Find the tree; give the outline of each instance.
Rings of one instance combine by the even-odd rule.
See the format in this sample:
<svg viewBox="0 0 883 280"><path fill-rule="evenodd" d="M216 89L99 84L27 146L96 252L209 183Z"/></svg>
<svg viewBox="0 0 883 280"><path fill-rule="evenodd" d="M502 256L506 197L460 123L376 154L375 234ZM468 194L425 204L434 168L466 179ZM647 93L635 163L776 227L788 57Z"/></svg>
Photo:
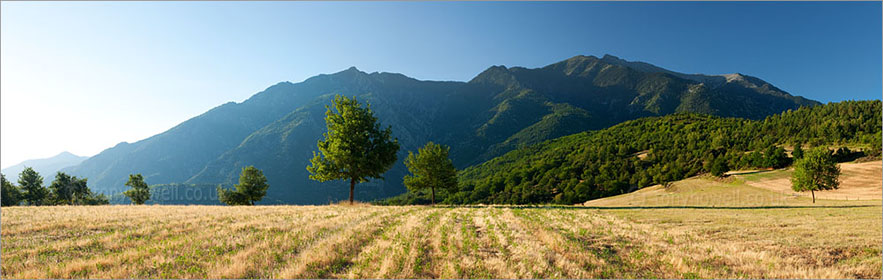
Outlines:
<svg viewBox="0 0 883 280"><path fill-rule="evenodd" d="M457 188L457 171L449 157L449 147L433 143L429 141L425 146L419 149L417 154L410 152L405 161L405 165L413 175L406 175L404 178L404 184L410 190L415 192L429 188L431 192L431 203L435 204L435 192L436 188L442 189L451 192L456 192Z"/></svg>
<svg viewBox="0 0 883 280"><path fill-rule="evenodd" d="M150 192L149 187L146 182L143 181L143 177L140 173L138 174L130 174L127 182L125 185L132 188L122 193L130 198L133 203L137 205L143 204L150 199Z"/></svg>
<svg viewBox="0 0 883 280"><path fill-rule="evenodd" d="M19 175L19 179L18 182L24 192L23 197L26 202L30 205L42 205L48 194L48 190L42 186L43 179L39 174L30 167L26 167Z"/></svg>
<svg viewBox="0 0 883 280"><path fill-rule="evenodd" d="M88 205L110 204L108 200L103 194L96 195L92 193L87 184L87 178L78 178L62 172L57 172L56 176L49 188L50 192L47 201L53 204Z"/></svg>
<svg viewBox="0 0 883 280"><path fill-rule="evenodd" d="M62 172L57 172L56 176L49 187L51 200L53 201L53 204L67 204L65 203L73 204L73 184L71 176L68 175Z"/></svg>
<svg viewBox="0 0 883 280"><path fill-rule="evenodd" d="M0 193L0 205L5 206L13 206L18 205L22 196L21 192L18 188L5 178L6 175L0 174L0 184L2 184L2 193Z"/></svg>
<svg viewBox="0 0 883 280"><path fill-rule="evenodd" d="M87 178L82 178L80 179L75 176L73 176L71 180L72 188L72 203L78 205L85 204L96 203L100 202L100 197L94 195L88 187L87 182Z"/></svg>
<svg viewBox="0 0 883 280"><path fill-rule="evenodd" d="M713 160L709 171L715 176L720 177L724 175L728 170L729 172L729 167L727 161L723 156L719 156Z"/></svg>
<svg viewBox="0 0 883 280"><path fill-rule="evenodd" d="M253 166L249 166L242 169L238 184L234 186L235 190L230 190L222 189L219 185L217 188L219 199L222 202L228 205L253 205L264 197L269 186L266 178L261 171Z"/></svg>
<svg viewBox="0 0 883 280"><path fill-rule="evenodd" d="M804 150L802 148L803 143L799 142L797 142L794 146L792 153L792 156L794 160L798 160L802 158L804 154Z"/></svg>
<svg viewBox="0 0 883 280"><path fill-rule="evenodd" d="M778 168L782 168L788 165L788 158L783 147L770 146L765 154L767 163L767 167Z"/></svg>
<svg viewBox="0 0 883 280"><path fill-rule="evenodd" d="M219 201L227 205L249 205L248 199L246 197L244 193L234 190L230 190L224 189L219 185L217 189Z"/></svg>
<svg viewBox="0 0 883 280"><path fill-rule="evenodd" d="M829 190L838 188L839 184L838 178L840 174L840 170L830 151L823 147L817 147L806 152L803 158L797 161L794 166L795 169L791 179L792 185L792 189L799 192L809 190L812 194L814 204L815 202L814 191Z"/></svg>
<svg viewBox="0 0 883 280"><path fill-rule="evenodd" d="M391 126L383 130L370 108L370 104L364 107L355 99L336 95L333 101L333 107L326 105L326 120L327 131L324 135L324 139L317 142L319 153L313 152L313 157L310 161L311 165L306 167L311 174L308 178L322 182L333 180L350 179L350 188L349 203L353 204L353 195L356 182L367 182L369 177L383 179L382 174L392 167L397 158L396 154L399 149L398 140L391 137Z"/></svg>
<svg viewBox="0 0 883 280"><path fill-rule="evenodd" d="M94 195L96 194L91 194L81 200L78 200L77 204L86 205L104 205L109 204L109 200L104 194L100 194Z"/></svg>

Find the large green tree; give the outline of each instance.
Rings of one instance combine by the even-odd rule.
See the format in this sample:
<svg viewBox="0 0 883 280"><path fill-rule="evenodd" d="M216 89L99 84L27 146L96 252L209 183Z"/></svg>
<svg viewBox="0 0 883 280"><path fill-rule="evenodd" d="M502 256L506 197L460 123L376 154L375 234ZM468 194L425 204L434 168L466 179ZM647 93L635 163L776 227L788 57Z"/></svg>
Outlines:
<svg viewBox="0 0 883 280"><path fill-rule="evenodd" d="M262 171L253 166L249 166L242 169L239 180L239 184L234 185L235 190L230 190L222 189L219 185L217 188L219 199L222 202L228 205L253 205L264 197L269 186L267 180Z"/></svg>
<svg viewBox="0 0 883 280"><path fill-rule="evenodd" d="M840 174L840 170L832 154L827 148L821 147L816 147L806 152L803 157L794 164L794 172L791 179L792 185L792 189L799 192L808 190L812 192L813 203L815 203L814 191L837 189L839 185L838 179Z"/></svg>
<svg viewBox="0 0 883 280"><path fill-rule="evenodd" d="M130 198L133 203L137 205L143 204L150 199L150 194L149 187L145 181L144 182L143 177L140 173L138 174L130 174L127 182L125 185L132 188L122 193Z"/></svg>
<svg viewBox="0 0 883 280"><path fill-rule="evenodd" d="M18 182L24 193L23 196L24 200L30 205L43 205L44 202L49 192L43 185L43 178L39 174L30 167L26 167L19 175L19 178Z"/></svg>
<svg viewBox="0 0 883 280"><path fill-rule="evenodd" d="M412 174L404 176L404 183L407 188L414 192L429 189L430 191L432 204L435 204L435 193L436 189L446 190L451 193L456 192L457 188L457 171L449 157L449 147L438 144L429 141L425 146L419 149L417 154L410 152L404 163Z"/></svg>
<svg viewBox="0 0 883 280"><path fill-rule="evenodd" d="M5 206L13 206L18 205L22 196L21 192L18 188L5 178L6 175L0 174L0 184L2 184L2 193L0 193L0 205Z"/></svg>
<svg viewBox="0 0 883 280"><path fill-rule="evenodd" d="M383 179L382 174L392 167L397 158L396 154L399 149L398 139L392 139L391 127L382 129L368 104L364 107L354 98L336 95L333 100L332 106L326 106L326 120L327 131L324 135L324 140L318 141L317 145L319 152L313 152L313 157L310 161L311 165L306 167L311 174L308 178L322 182L331 180L350 179L350 188L349 203L353 203L354 186L358 182L367 182L369 178L378 178Z"/></svg>

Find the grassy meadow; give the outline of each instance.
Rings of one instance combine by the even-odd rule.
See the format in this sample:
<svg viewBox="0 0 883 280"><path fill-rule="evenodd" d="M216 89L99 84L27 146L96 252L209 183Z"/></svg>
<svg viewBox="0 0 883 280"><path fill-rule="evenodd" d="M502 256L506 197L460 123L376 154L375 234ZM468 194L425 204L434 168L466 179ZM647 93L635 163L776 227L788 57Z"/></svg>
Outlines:
<svg viewBox="0 0 883 280"><path fill-rule="evenodd" d="M821 199L814 205L809 198L754 186L782 176L774 175L736 175L723 179L699 177L619 196L592 201L580 206L546 206L524 207L489 206L459 207L340 205L314 206L85 206L11 207L2 209L2 278L881 278L881 201ZM845 186L856 176L844 176Z"/></svg>

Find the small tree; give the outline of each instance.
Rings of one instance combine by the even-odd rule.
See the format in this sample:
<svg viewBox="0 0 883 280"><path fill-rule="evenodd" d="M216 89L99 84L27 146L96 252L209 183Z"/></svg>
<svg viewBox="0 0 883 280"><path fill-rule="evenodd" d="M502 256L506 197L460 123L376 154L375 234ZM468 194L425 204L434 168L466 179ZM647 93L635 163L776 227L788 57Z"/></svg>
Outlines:
<svg viewBox="0 0 883 280"><path fill-rule="evenodd" d="M446 190L449 192L455 192L457 188L457 171L449 157L449 147L436 144L432 142L428 142L425 146L419 149L417 154L410 152L404 163L412 174L404 176L404 184L410 190L415 192L421 190L430 189L432 205L434 202L436 188Z"/></svg>
<svg viewBox="0 0 883 280"><path fill-rule="evenodd" d="M830 151L823 147L818 147L810 150L805 153L803 158L797 161L794 166L795 169L791 179L792 185L792 189L799 192L809 190L812 194L814 204L815 202L814 191L829 190L838 188L839 184L838 178L840 174L840 170Z"/></svg>
<svg viewBox="0 0 883 280"><path fill-rule="evenodd" d="M5 178L4 174L0 173L0 184L2 184L2 193L0 193L0 205L5 206L12 206L19 205L22 195L18 188Z"/></svg>
<svg viewBox="0 0 883 280"><path fill-rule="evenodd" d="M137 205L141 205L150 199L150 192L149 187L146 182L143 181L143 177L140 173L138 174L130 174L127 182L125 185L132 188L122 193L130 198L133 203Z"/></svg>
<svg viewBox="0 0 883 280"><path fill-rule="evenodd" d="M249 166L242 169L238 184L234 186L235 190L230 190L222 189L219 185L217 188L219 199L222 202L228 205L253 205L264 197L269 186L266 178L261 171L253 166Z"/></svg>
<svg viewBox="0 0 883 280"><path fill-rule="evenodd" d="M239 205L250 205L249 202L244 193L233 190L224 189L219 185L217 189L219 201L227 205L232 205L230 206Z"/></svg>
<svg viewBox="0 0 883 280"><path fill-rule="evenodd" d="M24 192L23 197L26 202L30 205L43 205L44 202L49 192L46 188L42 186L43 179L39 174L30 167L26 167L19 175L19 179L18 182Z"/></svg>
<svg viewBox="0 0 883 280"><path fill-rule="evenodd" d="M333 107L326 105L326 120L327 131L324 135L324 139L317 142L319 153L313 152L313 157L310 161L311 165L305 167L311 174L308 178L322 182L331 180L350 179L349 203L353 203L354 185L358 182L367 182L369 178L376 178L383 179L382 175L396 162L399 145L397 139L392 139L391 126L383 130L370 108L370 104L364 107L355 99L336 95L333 100Z"/></svg>

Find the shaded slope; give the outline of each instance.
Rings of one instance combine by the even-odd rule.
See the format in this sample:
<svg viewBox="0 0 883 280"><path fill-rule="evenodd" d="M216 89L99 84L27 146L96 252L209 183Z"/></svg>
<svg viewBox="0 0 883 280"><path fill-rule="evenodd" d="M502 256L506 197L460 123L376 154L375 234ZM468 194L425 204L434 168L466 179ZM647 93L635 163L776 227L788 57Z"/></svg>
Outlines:
<svg viewBox="0 0 883 280"><path fill-rule="evenodd" d="M88 177L90 184L96 192L112 193L125 189L124 183L130 173L142 173L149 184L165 184L185 181L203 169L205 165L230 149L234 148L247 136L256 130L300 107L320 94L353 87L361 81L353 74L358 71L353 68L333 75L320 75L297 84L285 82L272 86L241 103L226 103L188 120L162 133L134 143L122 143L104 151L76 166L64 170L70 173L82 177Z"/></svg>
<svg viewBox="0 0 883 280"><path fill-rule="evenodd" d="M353 68L333 74L316 76L299 83L279 83L243 102L224 104L158 135L133 143L121 143L68 170L74 175L90 178L90 184L98 191L110 192L119 191L130 173L142 173L150 184L187 183L232 184L243 166L254 165L264 170L273 186L266 202L323 203L338 196L337 183L317 184L308 180L302 167L324 130L323 111L333 93L354 96L370 103L383 125L392 125L394 134L403 145L400 157L429 141L451 146L451 156L457 168L466 168L517 148L539 143L545 140L587 130L605 128L623 121L678 112L696 112L727 116L758 118L783 111L817 103L794 97L771 86L753 80L726 82L713 88L670 71L638 69L589 56L578 56L538 69L496 66L489 68L467 83L423 81L392 73L365 73ZM382 197L405 191L400 181L405 169L398 163L386 177L387 181L367 184L356 194L364 198ZM747 105L734 107L733 102Z"/></svg>

